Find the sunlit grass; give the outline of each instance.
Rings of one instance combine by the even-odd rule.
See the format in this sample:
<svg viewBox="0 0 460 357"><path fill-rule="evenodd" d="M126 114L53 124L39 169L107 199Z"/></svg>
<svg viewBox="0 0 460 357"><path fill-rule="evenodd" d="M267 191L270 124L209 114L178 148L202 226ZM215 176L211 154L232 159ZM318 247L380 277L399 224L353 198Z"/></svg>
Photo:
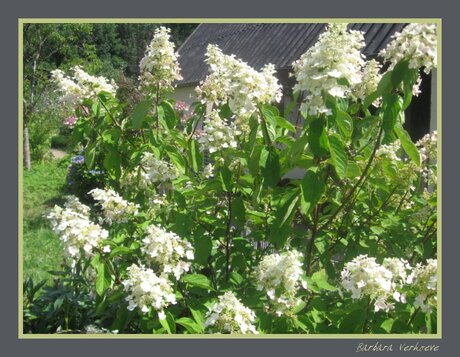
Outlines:
<svg viewBox="0 0 460 357"><path fill-rule="evenodd" d="M23 190L23 269L24 279L30 277L36 282L46 279L50 279L51 276L46 271L59 269L62 261L62 257L61 246L58 238L52 231L47 220L44 216L48 210L56 204L62 203L63 199L65 184L65 179L67 168L67 163L64 158L63 160L32 165L32 171L24 171Z"/></svg>

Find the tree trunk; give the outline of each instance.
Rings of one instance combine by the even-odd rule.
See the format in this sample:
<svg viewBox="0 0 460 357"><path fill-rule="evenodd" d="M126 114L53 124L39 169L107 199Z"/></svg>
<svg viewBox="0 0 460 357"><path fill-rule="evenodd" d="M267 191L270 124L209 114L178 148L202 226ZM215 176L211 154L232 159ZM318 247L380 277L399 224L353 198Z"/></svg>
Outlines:
<svg viewBox="0 0 460 357"><path fill-rule="evenodd" d="M29 137L28 128L26 124L24 122L23 131L23 146L24 144L23 150L23 154L24 158L25 166L28 171L30 171L31 167L30 147L29 146Z"/></svg>

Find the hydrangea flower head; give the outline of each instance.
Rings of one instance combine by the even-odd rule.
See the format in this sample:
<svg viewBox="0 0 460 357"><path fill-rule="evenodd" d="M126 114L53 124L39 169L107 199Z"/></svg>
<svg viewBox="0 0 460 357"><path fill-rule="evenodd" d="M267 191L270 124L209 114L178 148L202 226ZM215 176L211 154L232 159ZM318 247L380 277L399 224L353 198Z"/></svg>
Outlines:
<svg viewBox="0 0 460 357"><path fill-rule="evenodd" d="M80 251L83 249L88 258L93 255L96 248L100 248L102 241L108 238L108 231L93 222L89 219L89 214L90 208L80 203L76 197L71 196L66 200L65 209L56 205L49 213L47 217L50 221L53 231L58 234L64 246L65 254L73 260L77 260L80 256Z"/></svg>
<svg viewBox="0 0 460 357"><path fill-rule="evenodd" d="M169 91L173 90L173 82L177 80L181 80L180 69L178 61L179 56L174 49L174 45L170 40L170 29L166 28L162 26L155 30L154 36L147 48L145 55L140 62L140 74L139 78L142 87L146 88L150 87L162 90Z"/></svg>
<svg viewBox="0 0 460 357"><path fill-rule="evenodd" d="M347 290L351 292L353 299L359 299L364 296L367 296L374 300L374 307L375 311L383 310L388 311L394 308L393 304L387 301L393 294L393 273L388 269L376 262L375 258L365 255L361 255L346 264L341 274L342 282L342 286Z"/></svg>
<svg viewBox="0 0 460 357"><path fill-rule="evenodd" d="M174 233L166 231L160 227L152 225L147 228L147 235L143 240L142 250L149 261L159 264L164 274L173 273L176 279L179 279L183 273L189 270L191 263L186 260L194 260L194 251L191 244Z"/></svg>
<svg viewBox="0 0 460 357"><path fill-rule="evenodd" d="M164 317L163 309L171 304L176 304L176 297L172 287L172 283L164 277L156 275L152 269L147 268L133 264L127 269L128 275L126 279L122 282L124 286L124 290L129 292L129 294L126 298L129 304L127 308L131 311L138 307L140 308L143 313L147 313L152 306L158 313L160 318Z"/></svg>
<svg viewBox="0 0 460 357"><path fill-rule="evenodd" d="M128 221L128 215L137 215L139 206L135 204L129 202L125 200L117 193L111 189L105 189L105 190L96 188L89 192L102 208L104 212L105 220L111 226L113 222L120 223L124 223Z"/></svg>
<svg viewBox="0 0 460 357"><path fill-rule="evenodd" d="M330 114L330 109L326 107L324 99L324 92L334 97L343 98L351 96L352 92L362 81L362 69L365 64L364 58L361 51L365 44L363 33L359 31L347 30L347 23L334 23L328 25L326 31L321 34L316 44L309 49L298 60L293 63L294 75L297 81L294 87L294 91L306 91L306 97L301 106L301 111L306 112L311 115L315 115L323 113Z"/></svg>
<svg viewBox="0 0 460 357"><path fill-rule="evenodd" d="M420 263L415 266L413 273L413 290L416 294L415 304L420 307L423 312L430 312L433 308L431 307L436 305L437 297L437 259L428 259L426 266Z"/></svg>
<svg viewBox="0 0 460 357"><path fill-rule="evenodd" d="M56 69L51 72L53 82L58 86L58 90L61 94L61 101L73 104L80 104L84 99L96 97L101 92L107 93L112 96L115 96L118 87L113 80L110 81L106 78L102 76L97 77L91 75L86 72L79 66L74 66L72 70L74 74L73 77L66 76L63 71Z"/></svg>
<svg viewBox="0 0 460 357"><path fill-rule="evenodd" d="M243 305L232 292L228 292L218 297L218 302L214 304L205 316L206 319L204 325L207 328L212 331L228 333L250 334L258 334L254 325L255 315L253 311Z"/></svg>
<svg viewBox="0 0 460 357"><path fill-rule="evenodd" d="M240 132L233 123L229 123L224 119L220 118L218 110L213 110L204 121L203 135L198 140L202 150L206 150L211 153L218 152L224 149L237 147L237 135L241 134Z"/></svg>
<svg viewBox="0 0 460 357"><path fill-rule="evenodd" d="M301 253L295 250L291 250L279 254L277 253L271 254L264 257L256 268L254 274L256 278L256 286L257 290L265 290L269 298L273 303L276 309L276 313L280 315L296 306L299 301L295 296L300 287L306 288L306 284L302 281L301 277L303 273L302 266L302 257Z"/></svg>
<svg viewBox="0 0 460 357"><path fill-rule="evenodd" d="M210 44L207 48L206 57L206 63L209 65L210 73L197 89L197 93L203 103L212 103L217 105L228 104L233 113L240 117L250 117L257 109L258 105L263 104L267 104L280 101L282 96L281 88L276 77L274 76L275 68L273 64L268 64L262 68L260 72L257 71L244 62L238 59L233 55L229 56L222 53L218 46Z"/></svg>

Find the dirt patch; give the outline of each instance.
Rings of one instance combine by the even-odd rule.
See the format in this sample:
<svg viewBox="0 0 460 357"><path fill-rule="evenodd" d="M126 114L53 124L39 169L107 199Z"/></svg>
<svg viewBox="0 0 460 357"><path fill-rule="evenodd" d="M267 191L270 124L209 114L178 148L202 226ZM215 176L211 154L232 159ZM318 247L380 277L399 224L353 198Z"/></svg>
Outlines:
<svg viewBox="0 0 460 357"><path fill-rule="evenodd" d="M57 149L53 149L52 147L51 152L52 154L55 159L58 159L62 158L67 155L67 152Z"/></svg>

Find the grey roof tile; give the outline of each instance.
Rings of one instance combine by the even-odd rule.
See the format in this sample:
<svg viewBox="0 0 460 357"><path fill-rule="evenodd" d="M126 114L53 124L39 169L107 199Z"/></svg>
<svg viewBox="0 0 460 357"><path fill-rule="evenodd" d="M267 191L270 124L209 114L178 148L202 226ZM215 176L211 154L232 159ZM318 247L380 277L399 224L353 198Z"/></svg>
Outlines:
<svg viewBox="0 0 460 357"><path fill-rule="evenodd" d="M204 61L207 44L216 44L226 54L233 54L258 70L268 63L273 63L277 69L290 69L292 62L296 60L316 42L319 35L325 28L326 24L304 23L235 23L227 24L201 23L179 50L179 61L181 66L183 79L177 85L184 86L197 83L205 78L208 72L207 66ZM366 44L363 53L367 56L375 56L391 40L391 36L402 29L407 24L379 23L351 23L350 28L363 31Z"/></svg>

